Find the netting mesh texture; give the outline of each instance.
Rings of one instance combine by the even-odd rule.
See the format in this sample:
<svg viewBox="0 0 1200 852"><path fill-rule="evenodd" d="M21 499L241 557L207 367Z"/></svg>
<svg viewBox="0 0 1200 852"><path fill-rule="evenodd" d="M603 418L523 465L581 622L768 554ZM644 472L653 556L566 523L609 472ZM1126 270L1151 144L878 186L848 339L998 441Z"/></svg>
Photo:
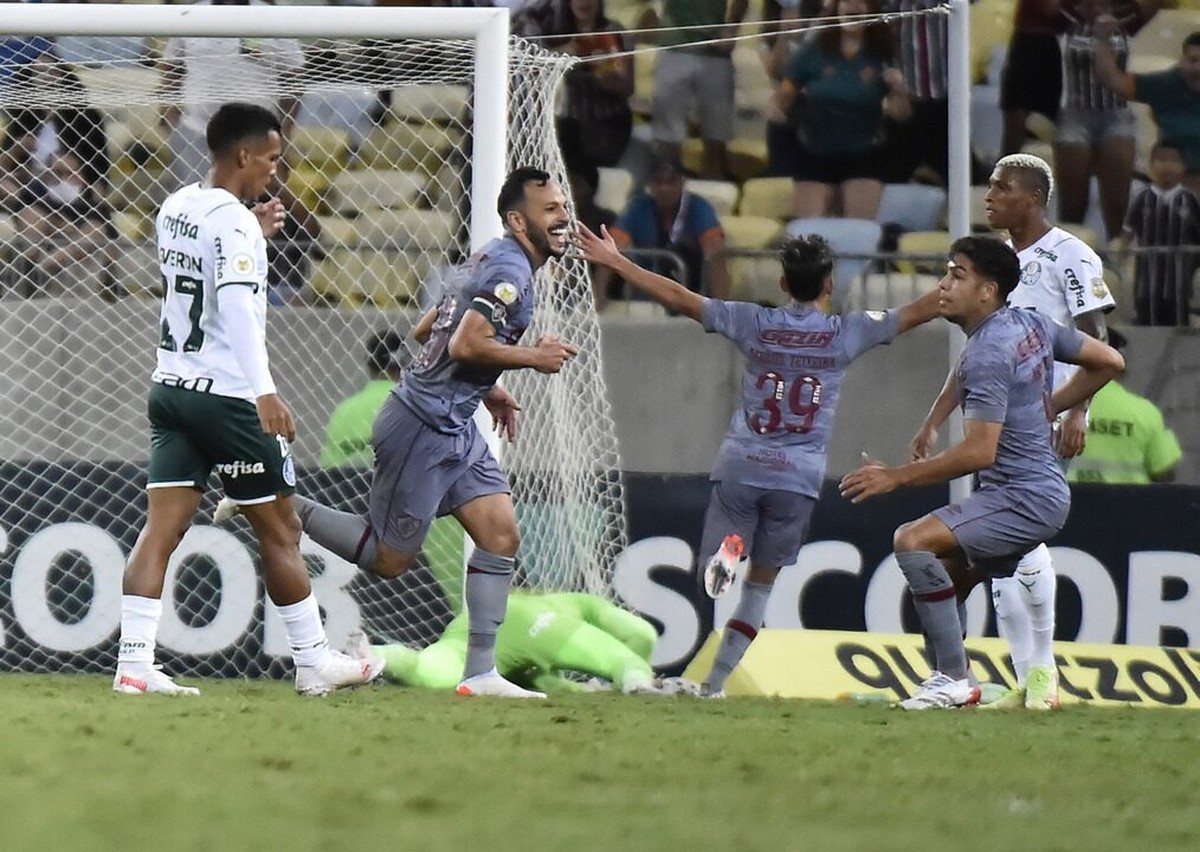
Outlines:
<svg viewBox="0 0 1200 852"><path fill-rule="evenodd" d="M0 667L34 671L103 670L114 664L122 565L145 517L144 470L149 443L144 400L155 351L160 283L153 218L165 196L206 169L202 124L220 102L247 99L287 110L285 166L277 190L289 208L288 226L271 244L268 339L273 375L297 416L298 492L343 509L363 511L370 481L369 460L321 470L322 428L335 405L365 384L368 340L382 329L406 332L438 293L447 269L467 253L472 146L498 143L473 138L470 106L473 44L465 41L300 42L289 39L62 39L50 56L0 70L0 104L6 118L0 228L0 484L0 560ZM507 373L505 383L523 406L520 441L503 449L523 534L518 586L609 593L612 561L626 541L616 440L601 369L599 332L584 263L550 262L538 276L539 305L529 339L551 331L580 347L580 354L559 376ZM157 657L175 674L280 675L288 668L282 629L253 573L258 552L244 522L222 530L204 523L218 494L214 478L199 519L171 560ZM427 644L461 606L463 534L453 519L435 523L421 567L396 581L375 581L306 540L304 547L333 643L360 627L372 640ZM515 40L510 47L510 129L507 164L543 166L567 187L553 132L553 95L569 61Z"/></svg>

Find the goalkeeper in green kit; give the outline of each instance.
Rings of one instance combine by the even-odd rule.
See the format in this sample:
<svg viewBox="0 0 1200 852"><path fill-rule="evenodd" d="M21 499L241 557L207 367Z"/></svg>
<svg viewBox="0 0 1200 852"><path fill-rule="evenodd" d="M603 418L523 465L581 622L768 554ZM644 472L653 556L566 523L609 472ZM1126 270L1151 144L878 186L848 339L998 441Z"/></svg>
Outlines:
<svg viewBox="0 0 1200 852"><path fill-rule="evenodd" d="M628 694L658 694L649 660L658 632L649 622L601 597L582 593L516 593L509 594L507 615L499 629L496 646L497 668L501 675L525 687L545 691L580 691L587 687L564 676L565 671L579 672L612 682L614 688ZM467 646L468 623L465 612L452 619L438 641L419 651L401 644L375 646L371 651L385 659L384 677L403 685L451 690L460 682Z"/></svg>

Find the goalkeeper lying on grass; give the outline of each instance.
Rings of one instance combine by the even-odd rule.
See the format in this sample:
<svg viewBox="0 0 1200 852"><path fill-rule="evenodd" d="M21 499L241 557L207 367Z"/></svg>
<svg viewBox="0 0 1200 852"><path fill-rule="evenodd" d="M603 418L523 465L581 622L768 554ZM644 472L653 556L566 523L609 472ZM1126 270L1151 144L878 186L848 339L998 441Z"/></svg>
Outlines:
<svg viewBox="0 0 1200 852"><path fill-rule="evenodd" d="M543 691L579 691L587 687L562 675L568 671L580 672L611 682L614 688L628 694L657 694L649 661L658 633L650 623L599 596L580 593L513 593L509 595L507 614L497 634L497 667L501 675L525 687ZM440 640L419 651L401 644L376 645L372 651L385 659L384 677L402 685L452 690L459 682L466 653L468 624L465 614L460 614L448 624Z"/></svg>

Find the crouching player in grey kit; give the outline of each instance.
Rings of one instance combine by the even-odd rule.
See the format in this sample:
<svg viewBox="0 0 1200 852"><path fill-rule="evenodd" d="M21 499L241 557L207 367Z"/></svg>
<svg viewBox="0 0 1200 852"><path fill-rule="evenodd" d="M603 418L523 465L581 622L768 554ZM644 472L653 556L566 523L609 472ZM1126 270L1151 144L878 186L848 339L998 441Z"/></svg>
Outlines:
<svg viewBox="0 0 1200 852"><path fill-rule="evenodd" d="M296 497L301 524L311 539L365 570L385 578L396 578L414 564L434 516L453 514L477 545L468 560L465 594L468 616L467 654L459 695L493 695L507 697L545 697L543 693L526 690L504 679L495 669L495 636L503 619L520 536L507 480L472 419L482 400L502 434L515 440L517 402L496 382L504 370L527 368L556 374L578 350L550 334L530 346L516 346L534 317L534 273L552 257L561 257L567 246L569 220L564 193L545 171L521 167L508 175L499 193L498 210L507 232L463 263L437 306L423 316L413 334L423 347L384 404L373 426L374 470L367 518L336 510ZM213 520L220 521L229 505L224 503Z"/></svg>
<svg viewBox="0 0 1200 852"><path fill-rule="evenodd" d="M904 709L952 708L978 702L979 688L970 684L956 595L990 576L1010 576L1023 556L1063 528L1071 498L1059 463L1051 426L1056 415L1084 401L1125 369L1122 357L1114 349L1076 329L1059 325L1043 313L1005 306L1007 298L1019 282L1020 266L1013 250L993 239L966 237L953 243L947 275L939 283L942 316L961 326L968 336L954 373L965 422L963 440L942 453L894 468L872 461L842 479L841 492L855 503L906 486L938 483L979 472L979 489L964 501L937 510L895 530L895 553L913 596L915 608L934 651L935 669L912 697L900 703ZM1054 391L1054 361L1080 365L1080 370Z"/></svg>
<svg viewBox="0 0 1200 852"><path fill-rule="evenodd" d="M576 241L587 260L607 266L671 310L701 322L706 330L728 337L745 355L742 404L735 412L711 476L714 484L704 524L700 554L708 593L715 598L729 588L744 552L750 564L740 601L726 627L712 670L700 690L705 696L721 697L726 679L741 660L762 625L767 601L780 568L796 562L824 476L828 441L845 369L862 353L938 315L936 291L896 310L830 316L824 309L832 289L833 258L826 242L819 235L791 240L783 247L781 287L794 301L780 308L705 298L672 281L642 269L621 255L603 228L601 238L581 226Z"/></svg>

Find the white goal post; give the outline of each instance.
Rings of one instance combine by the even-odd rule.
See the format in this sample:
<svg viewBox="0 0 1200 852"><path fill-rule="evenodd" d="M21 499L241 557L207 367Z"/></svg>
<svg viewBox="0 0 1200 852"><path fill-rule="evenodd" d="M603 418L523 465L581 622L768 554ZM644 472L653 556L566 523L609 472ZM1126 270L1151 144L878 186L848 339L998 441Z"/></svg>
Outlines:
<svg viewBox="0 0 1200 852"><path fill-rule="evenodd" d="M157 341L159 277L152 216L166 194L194 178L184 147L197 144L192 120L223 100L267 100L285 115L285 171L279 187L292 205L288 238L272 242L268 339L273 375L297 415L298 492L349 510L362 511L370 483L369 449L348 440L326 440L325 425L338 403L364 387L371 369L389 368L412 353L399 346L375 358L388 330L405 336L454 263L502 231L495 204L506 170L518 165L540 166L568 186L554 131L554 92L573 60L509 38L507 10L268 6L12 4L0 15L0 36L27 37L31 49L0 71L5 193L0 211L0 671L105 671L115 663L121 572L145 513L146 393ZM507 373L506 384L524 407L520 441L504 449L523 539L517 586L611 594L612 565L626 538L619 459L600 357L600 337L585 263L569 259L548 264L538 275L539 305L528 337L553 332L579 346L580 354L559 376ZM158 656L175 675L281 676L288 666L281 625L254 572L258 554L245 523L216 529L203 518L219 494L214 477L201 514L170 562ZM435 523L422 566L394 582L370 578L306 539L302 545L333 643L360 629L374 641L431 642L461 605L463 533L453 520ZM54 55L40 55L43 37L58 38Z"/></svg>

